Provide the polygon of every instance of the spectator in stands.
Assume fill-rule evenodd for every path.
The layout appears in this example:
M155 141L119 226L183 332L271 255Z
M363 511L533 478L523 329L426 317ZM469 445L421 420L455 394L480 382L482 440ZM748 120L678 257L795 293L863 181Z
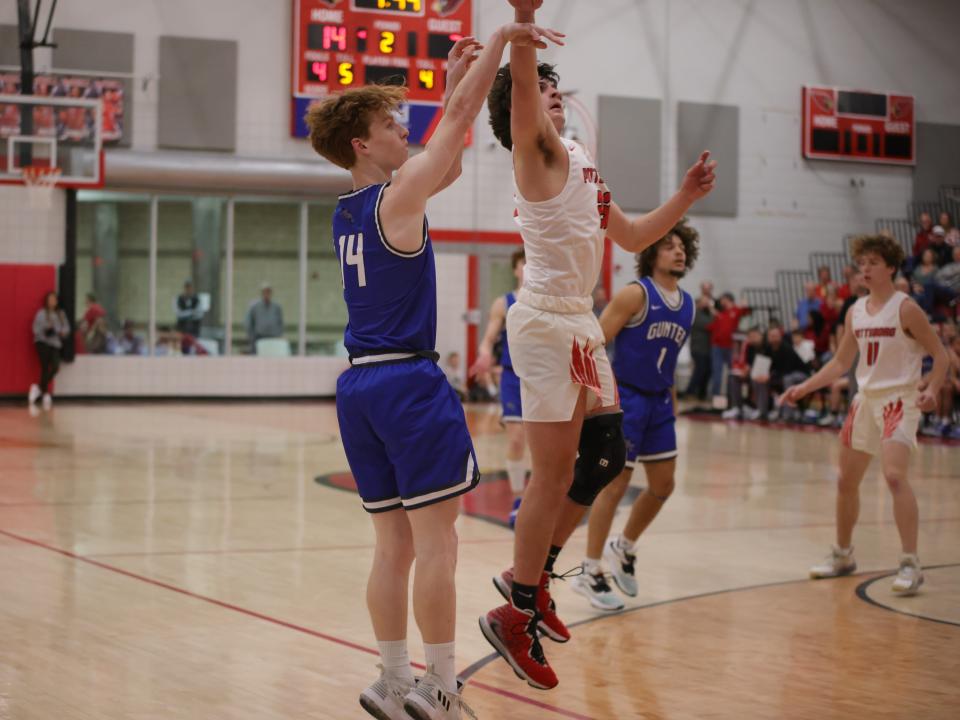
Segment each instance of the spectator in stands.
M84 342L84 338L86 334L93 326L97 319L106 317L106 310L97 301L95 294L89 291L85 296L86 309L83 317L78 325L79 332L76 337L77 352L89 352L86 348Z
M952 237L960 237L960 230L954 226L951 216L948 212L942 211L939 216L939 225L944 228L944 229L948 244L953 245L958 244L955 242L950 241Z
M279 304L272 301L272 286L268 283L262 283L261 288L261 299L253 302L248 310L246 318L246 330L250 345L250 353L256 353L256 344L259 339L270 338L279 338L283 336L283 315L282 308Z
M837 293L837 288L834 286L829 288L821 306L820 312L823 322L823 326L815 342L819 356L822 362L827 362L829 358L825 356L831 354L833 349L832 342L843 304Z
M742 343L737 355L732 361L730 373L728 377L728 408L721 417L726 420L737 420L742 418L753 421L761 417L760 411L753 407L743 411L744 397L744 389L751 386L751 374L755 359L763 351L763 335L758 327L753 327L748 331L746 341Z
M123 355L146 355L146 350L145 343L142 336L136 334L135 330L135 326L132 320L126 319L123 324L123 332L116 342L115 353Z
M941 268L935 275L935 287L943 296L946 301L954 300L960 293L960 246L952 248L952 261Z
M952 247L946 244L946 232L943 227L938 225L933 228L932 235L932 239L929 247L935 254L936 262L939 267L944 266L952 260Z
M843 301L838 319L836 328L838 340L844 329L846 316L848 311L859 298L864 296L869 292L863 282L863 277L858 268L854 267L854 272L848 278L848 282L850 293Z
M183 293L175 299L176 328L179 332L188 334L196 337L200 336L201 321L204 313L201 307L200 300L195 291L192 281L188 279L184 282Z
M768 331L766 344L763 353L771 358L771 366L769 378L762 376L755 378L756 382L755 388L757 405L762 417L766 416L768 420L775 421L780 418L780 408L771 408L771 392L778 395L790 387L804 381L810 374L810 368L798 355L791 342L785 342L782 330L778 327L771 327Z
M798 303L796 315L799 330L803 332L807 331L811 323L811 313L815 312L820 310L821 301L818 295L818 284L812 281L805 283L805 296Z
M65 314L60 307L57 294L51 291L45 297L43 305L35 316L32 327L35 347L41 364L41 373L39 383L30 386L28 398L31 409L41 396L44 409L49 409L52 405L52 395L49 387L58 372L63 339L67 337L70 331L70 326Z
M818 268L818 274L817 291L816 295L819 299L824 300L831 289L836 290L836 284L833 282L829 266L823 265Z
M925 212L921 214L919 219L920 227L916 235L913 247L913 257L918 264L923 252L932 242L932 233L934 225L931 215Z
M737 305L734 296L730 293L725 293L720 299L720 310L707 326L711 334L711 390L713 397L720 397L725 370L731 363L734 342L732 337L736 331L741 318L752 311L749 307Z
M84 343L85 349L88 354L106 354L110 353L113 342L113 337L109 330L105 317L102 316L97 318L84 334Z
M857 267L853 265L846 265L844 268L844 283L837 288L837 295L841 301L845 302L852 294L852 285L851 281L854 275L856 275L858 271Z
M712 283L705 282L701 284L701 294L696 303L696 311L690 337L690 347L693 364L693 371L685 395L694 397L699 400L705 400L711 376L711 334L709 328L711 322L716 313L712 291Z

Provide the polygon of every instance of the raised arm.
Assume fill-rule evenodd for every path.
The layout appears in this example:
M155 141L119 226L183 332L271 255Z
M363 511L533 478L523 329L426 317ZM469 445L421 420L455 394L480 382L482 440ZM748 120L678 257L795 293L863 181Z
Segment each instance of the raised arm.
M710 151L704 151L697 162L687 172L679 190L665 203L655 210L631 221L616 203L612 203L607 235L616 243L629 252L634 253L640 252L664 236L687 212L693 204L710 193L715 187L717 161L710 161Z
M858 350L857 342L852 331L852 312L848 312L845 322L845 330L841 339L835 356L818 372L804 382L790 388L783 394L783 403L793 405L807 395L831 384L847 372L855 360Z
M464 37L457 41L451 49L448 55L443 107L445 111L457 87L473 63L477 58L484 47L473 37ZM460 175L462 171L462 164L463 146L462 144L449 170L432 193L434 195L451 185Z
M489 319L484 336L480 344L478 358L469 370L469 376L474 377L489 371L493 364L493 348L497 338L504 326L507 310L505 297L501 296L494 301L490 309Z
M512 24L501 27L493 35L471 69L456 88L436 131L422 153L409 159L397 172L384 196L381 208L381 220L392 245L401 251L415 251L422 243L423 216L427 200L447 174L463 146L464 138L483 105L495 77L506 43L527 43L545 47L543 36L559 43L559 38L554 32L531 25Z
M611 301L604 309L599 319L604 335L605 343L609 344L626 325L632 317L639 313L645 308L647 301L647 294L643 285L636 283L631 283L616 293Z

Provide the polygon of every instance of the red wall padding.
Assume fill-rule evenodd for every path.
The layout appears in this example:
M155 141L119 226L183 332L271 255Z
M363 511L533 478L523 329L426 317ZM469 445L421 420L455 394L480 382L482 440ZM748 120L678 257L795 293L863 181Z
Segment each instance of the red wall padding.
M56 289L56 267L44 265L22 265L0 264L0 394L25 394L31 384L39 379L40 366L33 343L32 324L35 314L41 306L46 293Z

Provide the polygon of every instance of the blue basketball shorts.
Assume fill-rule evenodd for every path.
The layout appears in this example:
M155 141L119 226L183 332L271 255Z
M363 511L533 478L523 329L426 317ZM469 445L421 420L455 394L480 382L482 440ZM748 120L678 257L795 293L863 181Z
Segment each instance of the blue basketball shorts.
M522 412L520 384L520 380L511 367L505 366L502 370L500 385L500 395L502 411L501 423L513 422L522 422Z
M417 358L398 362L353 366L340 376L337 383L336 407L344 450L364 507L370 514L402 508L411 510L442 501L470 491L478 484L480 475L461 403L441 369L430 359Z
M670 391L656 394L645 394L630 386L618 384L621 407L624 413L623 426L627 450L627 466L634 467L639 463L654 462L672 459L678 455L675 425L676 421L672 398Z

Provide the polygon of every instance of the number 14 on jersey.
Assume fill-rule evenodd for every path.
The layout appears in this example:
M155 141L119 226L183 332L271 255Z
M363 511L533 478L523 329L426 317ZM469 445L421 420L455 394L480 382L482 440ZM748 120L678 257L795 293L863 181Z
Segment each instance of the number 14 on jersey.
M363 260L363 233L358 234L343 235L338 239L339 251L339 256L341 268L341 278L343 287L346 288L345 275L347 266L357 266L358 287L366 287L366 281L365 270Z

